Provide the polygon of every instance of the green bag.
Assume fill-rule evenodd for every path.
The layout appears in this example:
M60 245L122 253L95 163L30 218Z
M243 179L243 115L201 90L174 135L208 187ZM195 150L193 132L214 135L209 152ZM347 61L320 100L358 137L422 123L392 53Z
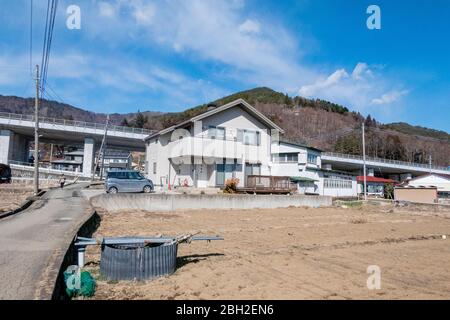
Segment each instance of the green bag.
M77 266L69 266L64 273L64 279L66 286L66 293L70 298L78 296L91 297L95 294L96 283L94 279L89 272L85 271L78 272Z

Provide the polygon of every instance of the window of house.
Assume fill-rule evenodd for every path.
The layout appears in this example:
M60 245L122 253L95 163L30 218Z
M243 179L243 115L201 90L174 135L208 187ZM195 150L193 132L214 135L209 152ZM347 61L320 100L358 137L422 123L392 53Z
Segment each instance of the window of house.
M156 174L157 170L157 162L154 162L153 165L153 174Z
M273 162L280 163L297 163L298 161L298 153L278 153L280 154L275 154L272 156Z
M329 189L352 189L352 181L350 180L341 179L331 178L325 178L324 181L324 188Z
M238 130L237 142L238 141L242 142L246 145L250 145L259 146L261 143L261 136L259 131L249 130Z
M212 139L225 140L225 128L223 127L209 126L208 131L208 137Z
M311 164L317 164L317 160L318 156L317 155L308 153L307 160L308 163Z

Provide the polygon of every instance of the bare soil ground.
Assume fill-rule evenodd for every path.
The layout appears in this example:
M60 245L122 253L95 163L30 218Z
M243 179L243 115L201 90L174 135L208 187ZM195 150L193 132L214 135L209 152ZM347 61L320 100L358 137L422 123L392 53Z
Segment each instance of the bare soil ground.
M135 212L103 213L101 225L95 236L149 236L158 234L171 235L199 231L204 235L222 235L226 240L208 243L200 242L180 245L178 267L174 275L145 282L109 282L102 280L99 274L99 247L90 247L87 251L87 268L99 280L95 299L450 299L450 218L450 210L436 212L432 209L396 208L390 205L366 205L361 207L345 208L337 207L316 209L298 208L259 210L180 211L168 213ZM375 264L381 268L381 290L369 290L366 283L369 276L367 267Z
M2 184L0 187L0 213L7 212L15 209L19 207L28 197L33 195L33 190L24 186L14 185L14 186L7 184Z

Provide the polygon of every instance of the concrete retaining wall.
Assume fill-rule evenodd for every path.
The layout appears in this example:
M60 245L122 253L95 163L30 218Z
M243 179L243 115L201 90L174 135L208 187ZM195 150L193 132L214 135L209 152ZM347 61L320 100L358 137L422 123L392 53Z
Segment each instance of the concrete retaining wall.
M95 207L99 207L109 211L127 210L132 209L150 211L170 211L192 209L253 209L257 208L266 209L274 208L299 207L303 206L310 207L332 206L332 197L320 196L290 195L228 195L224 194L212 195L196 195L174 194L123 194L103 194L92 198L91 202Z

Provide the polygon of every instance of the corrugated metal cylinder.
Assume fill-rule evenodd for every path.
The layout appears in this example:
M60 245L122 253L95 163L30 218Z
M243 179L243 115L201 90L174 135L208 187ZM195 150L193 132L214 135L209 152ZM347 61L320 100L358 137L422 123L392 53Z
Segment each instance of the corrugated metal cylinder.
M108 280L146 280L162 276L169 275L175 272L176 266L177 253L178 243L168 245L160 245L151 247L140 245L103 245L101 254L100 269L101 275Z

